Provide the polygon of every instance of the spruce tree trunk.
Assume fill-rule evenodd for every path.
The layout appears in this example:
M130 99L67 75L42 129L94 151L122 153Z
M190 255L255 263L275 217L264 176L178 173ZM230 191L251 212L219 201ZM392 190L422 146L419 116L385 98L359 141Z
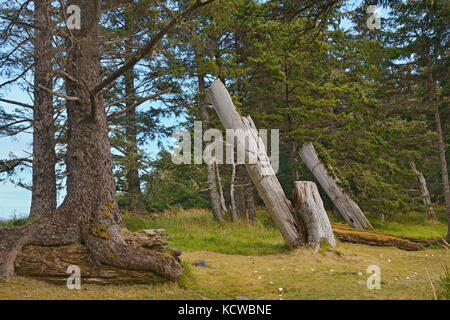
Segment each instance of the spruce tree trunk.
M66 72L71 76L66 79L68 96L79 97L78 101L67 101L68 131L68 142L66 155L67 175L67 195L63 203L56 211L45 216L36 222L27 226L10 229L0 229L0 277L6 278L14 275L14 262L19 252L27 245L48 246L58 246L81 243L85 246L89 253L90 261L98 265L107 265L127 270L152 272L168 279L175 279L182 274L183 269L178 258L166 251L145 248L139 241L132 241L126 238L127 232L124 227L115 194L116 189L113 173L106 115L101 94L95 99L89 93L101 80L98 28L98 2L89 0L68 1L68 5L75 4L80 7L82 14L82 30L71 30L73 35L67 42L67 65Z
M450 188L449 181L447 164L445 150L445 144L444 142L439 111L439 107L437 93L436 84L434 80L431 68L430 66L428 69L428 78L430 89L430 98L434 112L438 144L441 166L442 181L443 185L445 200L446 210L448 225L448 232L446 238L447 241L450 241Z
M136 109L129 107L133 106L136 101L135 87L134 83L135 77L135 73L133 68L124 75L125 86L126 108L131 108L130 109L125 118L127 161L126 171L127 187L128 185L127 191L133 198L133 205L143 207L143 197L140 184L137 135ZM125 41L125 55L129 58L132 54L134 29L133 20L129 12L126 12L125 17L125 31L129 36Z
M56 163L55 144L55 131L53 123L54 112L53 103L53 96L46 91L39 88L38 86L42 86L49 89L53 89L52 66L52 61L53 49L52 40L53 24L50 18L50 0L35 1L34 23L38 27L35 32L34 49L34 96L33 119L33 162L32 185L32 198L30 212L30 217L38 217L50 213L56 209L57 203L57 194L55 168Z

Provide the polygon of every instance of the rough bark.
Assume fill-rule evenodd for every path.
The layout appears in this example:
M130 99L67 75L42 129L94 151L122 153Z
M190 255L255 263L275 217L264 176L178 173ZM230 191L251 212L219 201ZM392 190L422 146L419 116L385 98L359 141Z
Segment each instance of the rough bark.
M223 125L227 129L240 129L248 135L248 145L246 149L246 168L251 178L266 206L272 218L282 234L286 242L289 247L297 247L306 243L303 226L301 221L297 221L294 217L294 210L290 202L286 197L282 188L270 164L270 160L266 154L263 141L259 137L255 125L250 117L243 118L238 114L229 94L222 82L218 78L212 84L209 90L211 101L215 108ZM258 158L255 164L249 163L250 152Z
M165 281L167 279L156 273L145 271L135 271L123 269L106 265L95 265L90 261L88 249L79 243L74 244L54 247L32 246L25 246L17 256L14 264L17 275L30 277L59 284L65 284L69 275L67 273L67 268L72 265L80 267L82 283L108 284L133 283L145 283ZM163 240L164 234L161 233L162 230L145 230L135 234L130 234L126 239L127 243L138 242L144 247L153 250L160 251L164 251L164 246L168 243Z
M336 243L331 225L318 190L316 185L314 182L306 181L296 181L294 184L293 196L296 212L304 222L306 231L307 244L314 247L319 247L322 241L327 241L331 247L335 247Z
M47 0L35 1L34 24L38 27L35 34L34 47L34 95L33 118L33 149L32 182L32 198L30 212L30 217L38 217L50 213L56 209L57 203L57 193L55 167L56 163L55 142L55 130L53 124L54 111L53 104L53 96L48 92L39 88L41 86L51 89L53 88L52 65L52 23L50 20L50 7L51 1Z
M106 115L101 95L96 100L95 105L90 92L101 80L98 28L98 2L89 0L69 1L68 5L77 3L83 13L81 30L72 30L72 36L68 41L66 73L71 76L66 78L67 94L80 99L67 101L68 139L66 155L67 177L67 195L62 205L54 212L25 227L10 229L0 229L0 275L5 278L14 275L14 260L23 247L28 245L47 246L57 246L81 243L85 246L94 265L104 265L134 271L150 271L172 281L181 275L183 271L181 264L175 256L167 252L145 248L139 241L126 242L126 238L128 234L123 225L115 194L115 181L113 175Z
M435 214L434 209L432 205L425 178L421 172L417 170L414 161L410 161L410 166L412 170L416 176L419 186L419 188L422 198L424 204L427 210L427 212L430 218L435 219Z
M305 164L320 184L347 223L351 226L358 229L373 229L372 225L371 225L360 208L339 185L339 181L337 177L332 177L328 172L324 164L320 160L312 143L305 143L299 151L300 156Z
M221 200L219 192L217 188L217 184L215 168L216 164L207 164L207 170L208 188L212 211L215 221L219 222L223 221L223 217L221 207ZM204 132L209 129L208 124L210 120L207 97L205 95L205 83L203 74L198 74L198 87L200 99L200 107L202 116L203 126L203 130ZM206 143L210 143L212 141L206 141Z
M436 131L438 140L437 139L438 146L441 165L441 170L445 201L447 218L448 224L448 232L446 237L447 241L450 241L450 187L448 174L448 170L445 151L445 144L443 139L443 135L440 117L439 110L439 106L436 85L432 72L431 67L428 67L428 78L430 89L430 101L432 105L435 118Z
M143 207L143 197L140 184L139 167L137 136L137 132L136 109L131 107L136 103L135 83L134 85L135 75L134 68L132 68L124 74L125 90L125 97L126 95L125 105L127 110L129 109L125 117L125 127L127 159L126 171L127 191L133 198L133 206ZM134 34L134 24L129 12L125 12L125 30L127 34L132 35ZM131 36L125 39L124 43L125 47L124 49L127 60L133 53L132 48L134 47L133 42L133 37Z

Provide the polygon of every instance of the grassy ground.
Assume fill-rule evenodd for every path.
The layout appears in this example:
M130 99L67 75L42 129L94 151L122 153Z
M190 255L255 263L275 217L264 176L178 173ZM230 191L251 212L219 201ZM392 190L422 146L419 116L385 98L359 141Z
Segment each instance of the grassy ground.
M165 228L171 235L171 246L183 249L183 259L187 267L187 274L177 283L117 286L82 285L81 291L70 291L65 287L52 285L39 281L16 277L0 285L0 299L230 299L242 295L252 298L263 296L268 299L430 299L434 297L429 277L433 280L436 293L444 297L443 289L446 285L448 298L448 277L438 283L443 273L443 265L450 263L450 251L442 248L428 249L415 252L407 252L395 248L377 247L340 243L338 249L315 251L306 247L289 251L285 246L282 238L265 212L258 212L259 223L253 227L242 224L223 223L220 227L213 221L209 212L202 210L192 210L184 212L146 218L130 215L125 216L126 225L133 231L150 228ZM430 238L429 231L445 237L446 225L423 225L417 215L401 228L397 225L404 221L388 222L381 228L387 231L417 237ZM369 275L366 271L369 265L378 265L381 270L381 290L369 290L365 284ZM209 265L205 268L192 266L192 261L202 258Z

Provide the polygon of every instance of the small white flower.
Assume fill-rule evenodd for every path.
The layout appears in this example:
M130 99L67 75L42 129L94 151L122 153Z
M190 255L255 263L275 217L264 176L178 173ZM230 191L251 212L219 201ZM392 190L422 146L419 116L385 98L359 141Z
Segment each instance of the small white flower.
M360 273L359 271L358 275L362 275L361 271Z
M408 280L411 278L409 276L405 278Z
M258 271L254 271L254 273L258 273Z
M272 284L274 283L271 281L267 283Z
M261 280L262 278L263 277L259 277L257 278Z
M388 259L388 262L391 262L391 259Z
M330 272L334 272L333 268L332 270L331 268Z
M280 292L283 291L283 288L278 288L278 289Z
M314 267L313 269L312 267L311 271L315 271Z

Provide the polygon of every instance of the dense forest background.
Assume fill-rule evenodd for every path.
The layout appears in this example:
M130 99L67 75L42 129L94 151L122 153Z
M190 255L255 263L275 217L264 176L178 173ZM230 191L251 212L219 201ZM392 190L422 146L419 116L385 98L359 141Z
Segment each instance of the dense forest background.
M366 9L369 1L330 1L324 6L300 1L219 0L212 3L181 22L161 39L151 56L145 57L104 92L119 203L122 208L142 213L187 208L212 208L216 219L221 220L232 207L231 193L239 215L244 216L262 203L252 185L243 166L217 165L176 165L171 162L169 137L175 129L184 128L193 131L193 121L203 121L204 128L224 129L209 102L205 89L218 77L226 84L241 115L250 115L258 128L280 129L280 169L277 175L288 198L292 194L293 180L315 180L296 153L304 142L313 142L324 161L333 166L335 173L366 214L387 219L413 211L425 211L416 176L410 167L410 160L425 175L432 203L445 205L443 164L449 156L450 122L448 67L449 16L450 8L448 1L398 1L386 6L380 28L369 28L367 22L371 14ZM25 157L11 156L0 161L1 178L33 191L31 214L56 207L56 192L64 193L67 172L64 160L67 138L67 117L65 106L64 40L56 34L48 44L34 43L33 12L24 1L1 1L0 72L8 81L0 84L0 98L14 86L32 94L37 80L31 61L37 48L48 57L53 71L50 78L43 79L54 94L34 94L34 102L50 99L51 108L38 115L25 103L0 99L0 133L2 137L34 132L35 149L38 130L45 131L51 143ZM185 8L188 1L129 1L129 5L102 11L100 29L102 74L107 76L117 66L127 62L173 15L173 8ZM24 168L33 168L33 186L18 178ZM151 155L149 144L157 140L161 150L156 157ZM64 32L48 16L51 31ZM334 209L326 195L321 191L327 209ZM35 186L44 178L45 192Z

